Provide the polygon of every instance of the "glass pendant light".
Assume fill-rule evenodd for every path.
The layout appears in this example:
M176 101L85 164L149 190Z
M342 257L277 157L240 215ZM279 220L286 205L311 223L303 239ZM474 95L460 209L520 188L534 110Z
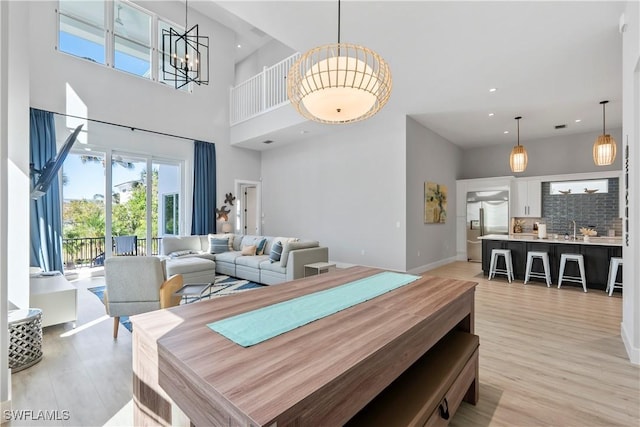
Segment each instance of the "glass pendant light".
M524 172L527 166L528 160L527 152L524 146L520 145L519 140L519 121L523 117L519 116L514 118L517 120L517 145L513 147L510 157L510 167L512 172Z
M384 59L367 47L348 43L340 43L340 1L338 1L338 42L313 48L301 56L290 68L287 78L287 91L289 100L299 113L308 119L321 123L338 124L354 122L373 116L385 105L390 96L392 84L390 68Z
M603 133L596 140L593 147L593 155L594 161L597 166L603 166L610 165L615 161L617 147L614 138L610 135L605 133L605 106L609 101L606 100L599 103L603 106Z

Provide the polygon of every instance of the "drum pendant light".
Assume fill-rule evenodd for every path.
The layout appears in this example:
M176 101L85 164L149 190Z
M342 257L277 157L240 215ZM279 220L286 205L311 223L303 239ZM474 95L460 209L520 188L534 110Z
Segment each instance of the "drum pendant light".
M519 121L523 117L519 116L514 118L517 120L517 145L513 147L510 157L510 167L512 172L524 172L527 166L528 160L527 152L524 146L520 145L519 140Z
M603 106L603 133L596 140L593 147L593 155L594 161L597 166L603 166L610 165L615 161L617 147L614 138L610 135L605 133L605 106L609 101L604 100L599 103Z
M304 54L291 66L287 78L287 92L289 100L299 113L308 119L322 123L337 124L348 123L366 119L377 113L386 103L390 96L392 84L390 68L380 56L369 48L340 41L340 0L338 0L338 42L313 48Z

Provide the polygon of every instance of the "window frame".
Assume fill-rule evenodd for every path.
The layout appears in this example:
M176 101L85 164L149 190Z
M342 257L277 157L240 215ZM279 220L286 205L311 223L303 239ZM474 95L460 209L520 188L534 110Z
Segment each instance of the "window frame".
M107 7L109 3L112 5L111 10L111 19L110 17L111 31L110 35L112 50L113 54L111 58L113 63L111 68L150 80L156 81L153 68L154 68L154 61L155 46L157 46L157 41L154 37L154 29L157 25L158 16L152 12L145 9L127 0L114 0L110 1L106 1ZM147 46L137 40L116 33L115 28L116 12L117 4L121 3L150 17L149 39L149 46ZM138 46L143 47L149 51L149 78L142 75L130 72L124 69L116 67L116 60L115 56L117 51L116 46L116 39L118 37Z
M56 9L56 45L55 47L57 51L70 56L82 59L89 62L105 66L109 66L109 61L107 41L108 37L108 29L105 25L108 19L107 16L108 11L106 0L104 6L105 9L103 13L104 19L102 27L98 27L95 23L91 22L85 18L75 14L74 13L64 12L61 9L59 0ZM92 59L61 50L60 48L61 16L65 17L101 31L103 34L103 48L104 62L98 62Z

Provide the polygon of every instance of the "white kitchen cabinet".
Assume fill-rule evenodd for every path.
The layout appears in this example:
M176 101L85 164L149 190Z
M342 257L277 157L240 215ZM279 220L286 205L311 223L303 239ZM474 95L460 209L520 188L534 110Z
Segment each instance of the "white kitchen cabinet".
M537 179L514 179L511 191L511 217L542 217L541 206L541 180Z

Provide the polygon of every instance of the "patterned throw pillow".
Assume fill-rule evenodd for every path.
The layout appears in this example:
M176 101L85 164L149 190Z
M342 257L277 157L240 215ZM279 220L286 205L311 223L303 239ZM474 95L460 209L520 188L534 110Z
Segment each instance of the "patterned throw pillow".
M241 253L244 256L252 256L256 255L256 245L246 245L248 246L243 246Z
M277 241L272 245L269 257L271 263L277 262L280 261L281 256L283 248L283 244L279 241Z
M217 234L208 234L209 246L208 251L209 253L213 253L211 247L211 240L214 239L226 239L228 242L228 251L232 251L233 249L233 241L234 235L230 233L219 233Z
M220 239L222 238L213 238L213 237L209 239L209 247L210 253L214 254L218 254L229 251L229 238Z
M255 242L256 246L256 255L263 255L266 245L267 239L265 238L256 238Z

